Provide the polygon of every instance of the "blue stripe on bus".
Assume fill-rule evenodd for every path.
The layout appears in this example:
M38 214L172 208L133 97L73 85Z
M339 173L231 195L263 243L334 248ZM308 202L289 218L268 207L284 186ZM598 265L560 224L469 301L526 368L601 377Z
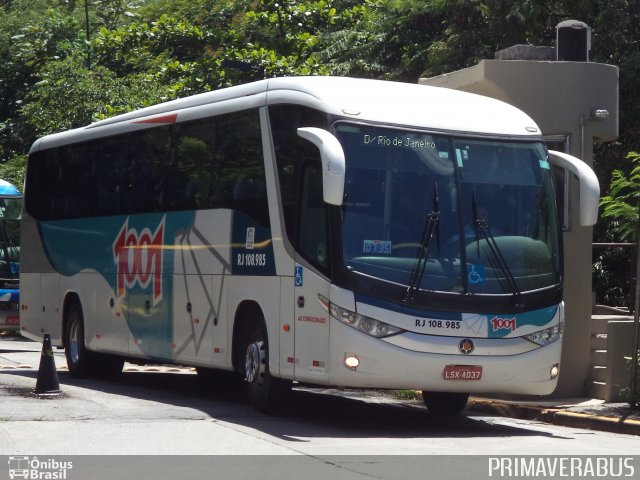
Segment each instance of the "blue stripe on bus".
M361 303L384 309L393 312L423 318L449 320L463 320L463 314L459 312L436 311L432 310L410 307L381 299L370 297L360 294L355 294L355 299L357 303ZM547 324L552 321L558 310L558 305L521 313L491 313L483 314L489 321L494 318L515 318L518 327L529 325L534 326L542 326ZM501 337L505 335L505 331L496 333L489 332L489 337Z

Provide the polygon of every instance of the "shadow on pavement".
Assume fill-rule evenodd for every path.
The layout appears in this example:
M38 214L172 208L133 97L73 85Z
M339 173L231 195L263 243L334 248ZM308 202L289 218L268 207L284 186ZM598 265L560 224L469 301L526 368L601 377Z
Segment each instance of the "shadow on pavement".
M394 401L382 393L366 391L314 389L296 386L280 413L272 416L258 413L249 405L242 385L236 377L223 372L206 376L207 384L196 374L145 372L125 372L112 379L75 379L66 372L58 372L63 398L49 401L60 402L59 409L64 407L65 402L74 398L74 387L148 401L158 402L175 407L196 409L215 421L225 422L256 429L270 435L290 441L301 441L300 437L360 438L478 438L528 436L555 436L549 433L491 422L476 414L472 417L468 411L455 417L441 418L430 415L420 402ZM9 370L1 371L3 375L26 377L37 378L36 371ZM11 394L6 389L11 388L0 384L0 394ZM128 411L129 419L134 412ZM118 414L110 409L109 414Z

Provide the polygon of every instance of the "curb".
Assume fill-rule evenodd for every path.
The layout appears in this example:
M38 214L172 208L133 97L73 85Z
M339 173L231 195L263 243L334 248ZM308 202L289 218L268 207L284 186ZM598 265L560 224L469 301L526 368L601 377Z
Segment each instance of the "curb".
M568 411L561 408L551 408L475 398L471 398L467 406L468 410L476 412L504 416L506 417L540 421L560 426L604 431L615 433L640 436L640 421L623 417L612 417Z
M587 414L576 412L572 412L561 410L555 413L553 423L558 425L604 431L615 433L634 435L640 436L640 421L621 417L611 417Z

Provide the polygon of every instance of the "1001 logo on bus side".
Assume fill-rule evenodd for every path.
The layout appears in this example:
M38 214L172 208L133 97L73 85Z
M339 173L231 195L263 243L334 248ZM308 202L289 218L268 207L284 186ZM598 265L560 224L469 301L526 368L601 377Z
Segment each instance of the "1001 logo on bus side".
M131 289L137 284L143 289L147 289L151 283L153 287L153 304L155 305L162 300L163 240L165 225L165 216L153 233L149 228L144 228L139 232L134 228L128 228L128 217L120 230L113 245L113 255L117 271L116 292L118 298L124 297L125 289Z

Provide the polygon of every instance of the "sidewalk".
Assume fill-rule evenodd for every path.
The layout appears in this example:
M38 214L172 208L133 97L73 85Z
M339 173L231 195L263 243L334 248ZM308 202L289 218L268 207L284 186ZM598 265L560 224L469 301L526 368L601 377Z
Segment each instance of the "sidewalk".
M634 435L640 435L640 410L633 410L628 403L606 403L602 400L581 398L563 399L536 399L508 400L477 397L471 397L467 406L467 410L494 415L540 421L556 425Z

